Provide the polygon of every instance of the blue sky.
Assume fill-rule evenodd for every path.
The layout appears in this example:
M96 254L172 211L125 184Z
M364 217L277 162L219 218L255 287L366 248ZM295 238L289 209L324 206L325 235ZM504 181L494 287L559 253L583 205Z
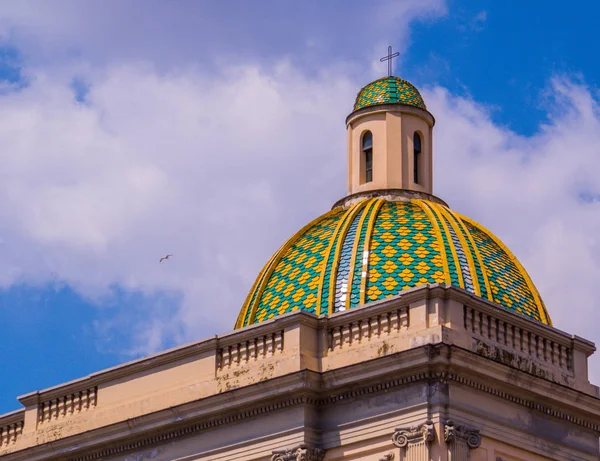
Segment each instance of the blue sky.
M52 2L17 0L0 5L0 250L0 335L0 413L20 408L16 396L53 385L181 343L228 331L259 268L284 239L345 194L345 120L359 87L387 72L379 60L390 44L401 52L394 72L418 85L437 121L435 136L435 193L492 230L520 257L540 291L558 328L598 342L595 284L600 276L600 173L598 92L600 65L594 57L600 5L574 2L569 9L560 3L421 0L361 2L264 2L252 9L244 1L226 9L220 3L148 0L79 2L74 0ZM600 358L591 361L592 377L600 382ZM157 262L165 253L175 254L167 264Z

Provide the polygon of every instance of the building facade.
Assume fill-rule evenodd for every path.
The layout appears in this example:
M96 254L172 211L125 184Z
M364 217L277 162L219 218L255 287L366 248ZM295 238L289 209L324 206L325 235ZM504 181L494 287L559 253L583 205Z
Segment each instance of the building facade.
M19 397L24 409L0 417L0 457L4 461L143 461L249 460L476 461L600 460L600 391L588 379L588 360L595 350L593 343L555 329L538 291L524 268L505 245L482 225L454 211L433 194L433 129L435 122L418 90L407 81L390 75L362 87L346 121L348 137L348 196L292 236L272 257L259 274L242 307L233 331L92 374L82 379Z

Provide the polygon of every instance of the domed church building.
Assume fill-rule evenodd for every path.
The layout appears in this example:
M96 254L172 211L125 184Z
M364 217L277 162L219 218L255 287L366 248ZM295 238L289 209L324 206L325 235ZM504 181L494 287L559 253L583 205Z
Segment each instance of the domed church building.
M456 211L433 193L433 135L435 120L417 88L401 78L390 76L376 80L359 90L347 123L347 195L288 239L264 265L244 301L232 331L93 374L81 379L19 397L24 409L0 417L0 459L8 461L143 461L247 460L252 461L483 461L600 460L600 391L588 381L588 359L596 349L591 342L556 329L535 284L515 256L488 228Z

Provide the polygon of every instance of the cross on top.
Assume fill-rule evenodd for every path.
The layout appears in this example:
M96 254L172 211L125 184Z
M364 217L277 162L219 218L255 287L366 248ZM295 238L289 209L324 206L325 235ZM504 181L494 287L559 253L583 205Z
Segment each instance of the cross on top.
M380 62L383 62L388 61L388 76L392 76L392 61L395 57L399 56L399 52L396 52L392 54L392 46L388 46L388 55L380 59Z

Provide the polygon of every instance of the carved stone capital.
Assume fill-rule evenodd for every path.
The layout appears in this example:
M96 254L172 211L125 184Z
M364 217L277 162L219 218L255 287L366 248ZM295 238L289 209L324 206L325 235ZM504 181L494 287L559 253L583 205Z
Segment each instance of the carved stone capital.
M409 428L397 428L392 437L393 444L401 449L412 443L424 442L426 444L432 443L435 438L435 432L433 423L429 420L420 425L413 426Z
M444 426L444 439L449 444L455 443L458 439L465 441L468 447L472 449L478 448L481 443L481 437L478 430L461 426L457 426L452 420L448 420Z
M272 452L271 461L322 461L325 455L325 450L310 447L305 444L302 444L294 448L282 450L277 450Z

